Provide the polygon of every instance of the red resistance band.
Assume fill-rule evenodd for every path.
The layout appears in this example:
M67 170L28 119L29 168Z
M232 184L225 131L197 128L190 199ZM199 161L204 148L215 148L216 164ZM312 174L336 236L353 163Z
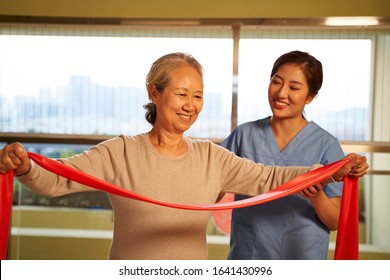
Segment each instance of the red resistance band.
M233 209L246 207L268 202L283 197L296 193L306 188L322 181L330 177L350 160L346 158L316 169L301 175L291 180L268 192L254 197L238 201L199 205L186 205L160 201L134 193L99 179L91 176L59 162L34 153L28 153L30 158L39 165L51 172L55 173L68 179L93 188L113 194L166 207L188 210L202 210L207 211ZM338 230L336 244L335 259L358 259L358 179L345 176ZM12 203L13 171L0 176L1 188L0 193L1 197L0 214L0 259L5 260L7 249L11 207Z

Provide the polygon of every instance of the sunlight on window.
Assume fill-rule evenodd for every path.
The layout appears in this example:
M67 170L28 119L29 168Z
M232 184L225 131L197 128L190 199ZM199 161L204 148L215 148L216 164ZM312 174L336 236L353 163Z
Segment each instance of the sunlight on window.
M337 137L341 140L367 140L369 136L368 130L369 118L368 112L370 100L371 54L371 40L307 40L258 39L240 39L238 97L238 122L240 123L265 117L271 114L268 102L268 86L272 67L275 60L281 55L289 51L298 50L308 52L322 62L324 77L323 85L318 96L305 110L307 119L314 121Z
M0 128L4 132L58 133L73 134L135 134L151 129L144 117L145 111L142 106L148 102L148 98L145 87L145 77L152 63L162 55L172 52L190 52L205 68L204 80L205 84L205 105L199 120L188 133L195 137L225 137L230 131L232 48L232 39L174 38L89 37L61 36L5 36L0 36L0 94L2 110Z
M205 68L205 104L199 119L187 133L194 137L225 138L230 132L233 39L133 37L43 36L1 35L0 40L0 92L1 110L0 127L3 132L55 133L74 134L135 134L149 130L151 126L145 121L143 105L148 102L145 86L145 78L151 64L159 57L170 52L187 52L193 54ZM322 62L324 70L324 83L316 100L306 107L306 117L316 122L341 140L369 140L368 125L368 111L370 100L370 79L371 41L366 39L358 40L240 39L238 93L238 124L270 115L267 94L270 73L274 60L283 53L293 50L308 51Z

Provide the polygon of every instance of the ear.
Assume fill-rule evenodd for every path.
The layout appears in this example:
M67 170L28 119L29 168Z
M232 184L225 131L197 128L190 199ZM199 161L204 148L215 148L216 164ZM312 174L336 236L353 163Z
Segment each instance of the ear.
M152 85L150 88L149 92L148 96L149 94L149 98L151 102L155 103L157 99L158 93L158 92L155 85Z
M314 99L314 97L315 96L312 95L308 96L305 102L306 105L310 104Z

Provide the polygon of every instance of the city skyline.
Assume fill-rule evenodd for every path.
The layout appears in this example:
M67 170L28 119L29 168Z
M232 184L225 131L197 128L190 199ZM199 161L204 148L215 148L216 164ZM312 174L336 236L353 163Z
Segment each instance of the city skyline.
M53 88L41 88L37 96L14 96L10 99L6 100L0 96L1 104L0 128L2 132L50 133L59 134L91 134L112 135L127 134L132 135L147 131L152 127L145 120L145 111L143 107L148 101L147 93L145 89L127 86L114 87L93 82L90 76L70 76L67 84L59 87L53 92ZM367 117L367 108L347 108L330 114L326 112L309 111L308 119L314 121L342 140L365 140L366 136L365 130ZM188 134L195 137L208 138L225 138L230 132L230 111L223 110L222 105L223 94L205 92L205 104L198 120ZM268 112L260 112L261 117L267 116Z

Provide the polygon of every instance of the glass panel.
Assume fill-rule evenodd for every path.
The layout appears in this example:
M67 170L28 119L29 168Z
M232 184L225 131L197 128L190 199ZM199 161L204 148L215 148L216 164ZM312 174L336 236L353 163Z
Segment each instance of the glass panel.
M0 98L2 112L0 122L0 131L5 132L56 133L67 134L135 134L149 130L150 126L144 118L145 111L142 106L149 101L145 88L145 78L150 66L158 57L171 52L188 52L195 56L205 69L204 79L205 85L205 104L199 120L188 133L194 137L203 137L222 138L230 132L232 49L232 39L182 38L139 38L115 37L39 36L3 35L0 38Z
M371 40L367 39L294 39L262 39L244 38L240 40L239 58L238 99L238 124L269 116L273 113L269 110L268 93L268 87L272 68L275 61L279 56L289 51L298 50L308 52L322 62L324 77L323 85L316 99L305 107L305 115L308 120L315 122L335 136L340 140L357 141L365 141L370 140L370 101L371 90L370 86L371 78ZM368 239L367 235L367 227L370 222L371 217L367 216L367 209L371 209L369 203L371 182L369 177L359 181L359 205L361 230L360 235L360 243L366 243ZM336 232L332 232L332 242L336 236ZM290 34L292 38L295 34Z
M340 140L369 140L369 117L371 69L371 40L366 39L356 40L346 40L340 39L334 40L288 39L240 39L238 97L238 123L240 123L265 117L271 114L268 101L268 86L273 63L282 54L290 51L297 50L308 52L323 63L324 82L317 98L305 108L306 118L315 122L334 135Z
M99 191L77 193L58 197L51 197L43 196L29 190L15 179L14 183L11 228L11 238L9 244L9 259L107 259L112 233L112 223L113 219L111 207L107 194ZM28 151L41 154L48 157L64 157L79 153L90 147L86 145L24 144Z

